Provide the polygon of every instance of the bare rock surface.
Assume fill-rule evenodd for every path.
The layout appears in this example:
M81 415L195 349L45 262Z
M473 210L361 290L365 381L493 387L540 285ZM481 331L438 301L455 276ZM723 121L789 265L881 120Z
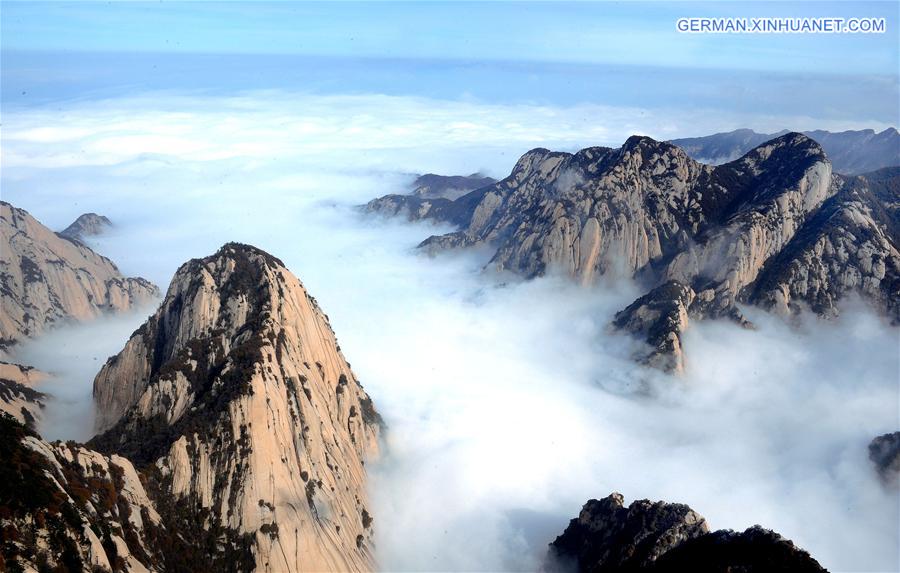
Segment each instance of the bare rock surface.
M36 426L40 419L48 396L35 389L35 385L46 379L48 375L32 367L0 361L0 412L4 412L33 430Z
M122 312L150 302L159 296L158 288L145 279L124 277L110 260L96 253L83 244L57 235L23 210L4 202L0 203L0 283L0 350L6 349L25 338L36 336L53 326L68 320L87 320L95 318L105 312Z
M788 315L807 307L823 317L837 314L839 300L852 293L860 294L883 309L892 322L900 324L900 207L900 168L891 168L870 174L839 180L840 190L825 202L798 231L790 243L765 263L757 279L743 294L744 300Z
M825 570L808 554L774 532L755 526L742 533L725 530L710 532L706 520L686 505L639 500L626 507L622 494L614 493L604 499L588 501L562 534L550 544L550 560L547 568L565 570L570 567L580 572L593 573L628 571L689 571L725 573L739 571L746 573L788 572L821 572Z
M173 527L190 528L200 545L211 547L206 563L213 571L236 559L270 571L356 571L373 569L373 518L368 509L365 460L377 455L381 421L340 350L327 318L296 277L277 259L253 247L230 242L209 258L191 260L177 271L160 308L105 365L93 383L99 434L89 446L128 457L146 474L153 499L161 500L158 510Z

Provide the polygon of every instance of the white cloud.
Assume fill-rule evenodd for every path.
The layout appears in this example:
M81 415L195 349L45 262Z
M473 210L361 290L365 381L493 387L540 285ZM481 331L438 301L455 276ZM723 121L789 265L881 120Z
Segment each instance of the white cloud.
M36 109L3 117L3 197L59 229L84 210L110 215L118 229L96 245L127 273L146 275L164 288L176 267L188 258L208 255L229 239L252 243L282 258L329 313L344 351L390 426L388 455L371 467L379 556L385 569L534 569L535 561L585 500L619 490L627 496L687 502L718 527L743 528L758 522L790 537L833 570L886 569L897 565L897 497L882 490L866 459L866 442L877 433L897 429L897 334L861 309L851 308L845 321L831 324L809 321L798 330L761 314L757 333L714 322L695 326L686 338L690 372L682 382L644 371L628 360L629 340L604 334L609 317L638 293L628 284L585 290L556 277L503 285L480 273L483 252L427 259L413 252L418 241L441 228L362 218L349 207L381 194L401 191L414 171L506 174L521 152L537 145L556 148L620 142L634 130L654 134L661 117L618 108L505 106L381 96L314 96L273 92L235 98L159 95L74 105L60 111ZM61 365L91 354L57 352L58 346L101 337L106 353L123 345L131 325L94 337L77 327L46 338L30 351L58 358ZM700 117L678 117L670 130L720 131L719 117ZM74 396L88 397L93 365L71 375ZM630 390L649 378L659 385L653 398Z

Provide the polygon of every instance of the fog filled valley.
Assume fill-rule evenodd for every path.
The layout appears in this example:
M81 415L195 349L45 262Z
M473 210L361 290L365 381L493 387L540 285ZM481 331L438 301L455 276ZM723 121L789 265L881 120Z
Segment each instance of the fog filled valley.
M87 244L116 263L124 275L148 278L165 292L177 268L189 259L207 257L232 240L257 247L283 260L327 314L343 352L385 422L381 455L367 464L376 561L383 570L537 570L549 544L587 500L620 491L626 498L675 501L691 505L716 529L742 530L757 523L783 534L832 571L887 571L897 567L900 520L897 492L881 484L866 449L874 436L898 430L898 329L857 296L842 300L840 316L827 321L807 312L789 320L750 306L742 309L755 326L751 331L725 319L697 321L684 333L685 373L679 376L638 364L631 358L640 342L608 327L615 315L646 291L640 284L611 273L587 287L556 271L530 280L488 266L492 252L478 247L429 256L415 248L426 237L454 231L454 226L366 213L359 207L377 196L406 192L416 173L508 175L519 156L532 147L573 150L595 144L621 145L632 132L654 134L652 117L635 126L615 121L630 111L580 107L500 106L384 96L315 96L272 91L230 97L160 94L19 110L3 119L3 198L57 231L86 211L107 215L114 227ZM54 375L37 388L52 395L38 429L43 438L84 441L93 436L92 384L99 369L157 307L153 304L121 314L61 327L11 349L11 358ZM829 128L808 122L797 129Z

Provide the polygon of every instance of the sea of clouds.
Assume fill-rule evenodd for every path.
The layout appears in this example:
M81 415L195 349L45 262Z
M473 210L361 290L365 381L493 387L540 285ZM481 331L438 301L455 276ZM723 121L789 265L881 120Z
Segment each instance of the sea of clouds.
M629 358L634 342L608 332L610 317L640 293L628 282L582 288L557 275L526 282L481 271L488 254L479 251L428 258L415 251L418 241L449 228L366 216L354 207L378 195L404 191L418 172L507 174L520 153L537 146L567 150L594 144L618 145L633 132L665 138L738 127L717 116L667 118L663 112L586 105L569 107L511 106L394 96L320 96L272 91L225 97L163 93L100 101L86 99L4 113L2 199L26 209L51 228L61 229L83 211L108 215L117 227L92 243L127 274L145 276L165 289L175 269L187 259L209 255L227 241L249 242L280 257L327 311L345 353L389 426L384 458L370 466L378 558L385 570L534 570L551 542L587 499L619 491L627 497L688 503L716 528L743 529L757 523L782 532L834 571L892 570L898 565L898 494L882 488L867 458L866 444L877 434L898 430L898 333L859 303L849 302L842 318L828 323L808 316L792 326L762 312L747 311L759 328L753 332L720 322L695 323L685 337L688 371L680 380L638 367ZM106 356L116 353L151 309L58 331L21 348L19 358L58 375L46 388L59 398L48 410L42 431L51 438L89 438L91 381ZM837 127L804 119L771 118L751 127L774 130L790 122L798 129Z

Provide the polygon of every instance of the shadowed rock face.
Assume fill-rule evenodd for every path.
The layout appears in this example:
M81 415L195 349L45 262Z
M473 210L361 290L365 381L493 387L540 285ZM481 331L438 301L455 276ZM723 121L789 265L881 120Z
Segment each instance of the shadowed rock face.
M771 572L818 572L825 571L811 556L774 532L755 526L741 533L725 530L710 532L704 518L685 505L639 500L626 507L622 495L615 492L602 500L591 500L586 503L578 518L572 520L563 534L550 544L549 570L573 568L579 572L592 573L631 571L677 571L766 573Z
M758 526L754 526L742 532L736 532L729 530L721 530L688 540L662 555L650 570L657 572L677 572L690 571L700 573L729 573L733 572L752 573L821 573L826 570L811 556L788 540L776 533Z
M897 224L900 201L900 177L895 168L857 177L836 176L821 146L802 134L788 133L756 147L737 160L717 167L698 163L677 146L634 135L620 149L588 148L572 154L536 149L523 155L508 178L451 201L444 199L416 203L416 215L458 225L458 232L427 238L420 247L429 252L480 245L495 249L490 266L530 278L558 270L587 285L600 276L626 276L646 284L651 290L617 317L615 324L646 342L650 350L637 358L670 371L684 368L679 335L688 325L687 318L728 317L747 325L736 305L741 303L758 305L786 315L808 308L825 317L836 316L840 299L857 293L900 322L900 231Z
M173 527L190 529L202 542L200 546L225 547L225 553L213 548L206 565L214 571L235 555L274 571L369 570L375 566L370 548L373 530L367 502L365 460L377 454L380 418L341 353L326 315L281 261L251 246L230 243L208 258L191 260L177 271L159 310L133 334L123 350L106 363L93 384L100 434L89 443L92 448L129 457L144 472L162 518Z
M44 226L25 211L0 201L0 254L0 351L25 338L38 335L54 325L70 320L86 320L94 318L105 312L121 312L152 301L160 295L157 287L144 279L124 277L113 263L82 244L59 236Z
M900 165L900 133L894 128L889 128L879 133L869 130L830 132L822 130L808 131L804 134L819 143L824 149L834 166L836 172L849 175L859 174L887 167ZM786 131L773 134L761 134L748 129L741 129L733 131L701 137L672 140L671 143L683 148L695 160L707 163L721 164L738 158L757 146L769 140L783 135Z
M573 519L565 531L551 545L551 551L562 557L574 558L579 571L616 571L626 569L639 569L649 566L662 554L686 540L706 534L708 529L705 519L685 505L639 500L626 507L622 494L614 493L603 500L589 500L582 509L577 519Z
M59 233L60 236L77 241L82 242L87 237L100 235L112 227L112 223L107 217L99 215L95 213L86 213L81 215L71 224L65 229Z
M890 487L900 487L900 432L894 432L879 436L873 439L868 448L870 458L883 482Z

